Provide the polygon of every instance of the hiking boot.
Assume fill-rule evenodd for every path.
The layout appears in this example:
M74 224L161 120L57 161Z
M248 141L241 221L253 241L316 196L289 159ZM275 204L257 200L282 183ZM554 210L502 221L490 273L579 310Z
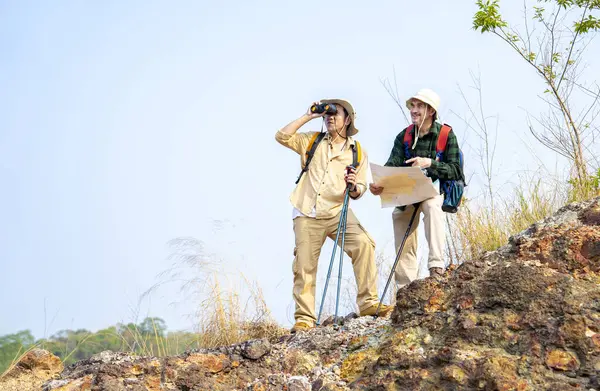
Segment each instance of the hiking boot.
M307 331L315 327L307 323L300 321L298 322L296 322L294 326L291 328L290 333L295 333L299 331Z
M444 272L444 269L440 267L433 267L429 269L430 276L434 278L438 279L442 277Z
M379 317L384 317L388 315L393 309L394 307L390 305L381 304L381 306L377 315ZM378 303L360 312L360 316L375 316L379 303Z

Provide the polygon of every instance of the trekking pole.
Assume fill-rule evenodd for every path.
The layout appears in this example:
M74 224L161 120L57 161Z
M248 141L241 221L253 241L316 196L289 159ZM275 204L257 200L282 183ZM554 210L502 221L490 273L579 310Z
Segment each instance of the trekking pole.
M379 311L388 288L395 271L398 262L403 250L406 241L409 235L411 228L420 205L420 202L413 205L414 209L406 232L399 247L396 258L387 281L377 309L375 315L378 316Z
M347 189L345 195L341 213L340 214L340 220L338 224L336 237L329 266L323 293L316 325L320 325L320 319L328 286L328 284L331 274L336 252L338 241L340 235L342 223L344 223L345 210L347 210L349 194L349 189Z
M324 289L323 293L316 325L320 325L320 319L327 291L329 281L331 274L336 252L338 241L340 235L342 224L345 223L345 215L348 205L349 193L349 189L347 189L345 195L341 213L340 214L340 220L338 224L336 237L329 266Z
M341 218L344 220L341 226L342 232L341 247L339 264L338 275L338 281L336 299L336 305L335 309L334 320L337 319L340 291L341 287L343 259L344 253L345 235L346 231L347 221L348 206L346 206L345 213ZM347 190L347 195L349 192L349 187Z
M329 266L322 298L318 315L316 325L320 325L320 319L328 286L328 284L331 274L336 252L339 237L342 230L342 225L344 226L342 238L342 243L344 240L345 234L346 218L349 200L349 196L350 186L347 186L346 189L343 203L342 208L340 215L340 220L338 224L336 236L331 258ZM336 302L336 315L337 313L337 300ZM343 242L342 244L342 256L343 254ZM339 290L339 281L338 283L338 292Z

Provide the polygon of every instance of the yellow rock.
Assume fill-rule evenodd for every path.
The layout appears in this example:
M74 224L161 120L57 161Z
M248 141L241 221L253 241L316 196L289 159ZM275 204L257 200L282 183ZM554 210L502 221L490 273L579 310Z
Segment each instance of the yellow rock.
M517 314L511 311L507 310L504 314L504 320L508 328L514 331L522 329L520 323L521 317Z
M186 360L187 362L196 364L204 369L209 372L213 373L217 373L223 370L228 362L228 360L226 356L222 354L217 355L213 354L191 354Z
M55 389L52 391L86 391L91 390L93 375L90 374L82 378L76 379L65 385Z
M134 364L129 372L132 375L139 375L143 373L143 369L140 365L136 364L135 365Z
M251 391L266 391L266 389L264 385L259 383L260 384L255 384L251 386Z
M442 379L444 379L463 385L468 381L468 379L465 373L461 368L456 365L452 365L445 367L442 371Z
M362 373L366 367L376 361L378 357L374 349L366 350L350 354L342 363L340 377L347 382L351 382L358 378Z
M0 390L7 391L40 390L44 382L51 379L63 371L64 367L61 361L58 357L47 351L42 349L33 349L25 354L20 358L19 362L2 377L0 379Z
M365 336L359 336L351 339L347 347L351 350L355 350L363 346L367 343L369 337Z
M423 342L423 343L427 345L431 343L433 339L431 335L429 334L428 334L424 337Z
M286 370L292 373L299 375L305 375L311 372L319 363L318 353L306 353L302 351L298 350L289 350L284 359L284 366Z
M546 363L548 367L559 370L567 371L576 370L580 368L580 363L576 355L570 352L556 349L549 352L546 356Z
M445 301L445 296L444 291L438 288L433 292L424 308L425 312L430 313L438 312L446 309L444 307Z
M150 391L159 391L163 389L161 385L161 380L160 376L159 376L153 375L155 376L147 376L144 381L144 384L146 388Z

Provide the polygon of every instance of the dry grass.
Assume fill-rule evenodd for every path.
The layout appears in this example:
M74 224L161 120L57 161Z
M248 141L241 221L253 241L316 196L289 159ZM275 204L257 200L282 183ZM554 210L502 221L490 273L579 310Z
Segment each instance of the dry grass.
M195 312L195 340L190 344L195 348L211 348L238 343L249 339L260 338L276 339L287 332L274 321L265 301L263 292L255 282L251 282L243 275L233 276L235 281L223 271L217 256L206 253L203 242L190 238L177 238L169 243L174 250L170 258L173 262L172 266L159 276L160 281L145 293L142 297L147 297L164 284L174 282L178 284L186 300L196 302L198 306ZM172 348L162 345L160 348L161 352L170 352Z
M228 289L223 289L222 283L216 274L211 279L209 296L201 303L198 313L198 347L211 348L238 343L246 340L260 338L268 338L271 342L288 332L279 326L273 319L265 301L262 291L256 283L250 283L247 279L243 278L249 293L245 306L241 303L239 290L232 287Z
M599 167L594 175L589 175L587 179L581 181L574 179L568 182L570 186L567 197L568 202L575 202L587 200L595 197L600 196L600 169Z
M450 243L449 250L451 259L456 260L460 263L466 260L478 258L486 252L494 250L508 242L509 237L526 229L533 224L549 216L559 208L569 202L589 199L590 194L594 194L590 189L574 188L573 186L556 183L551 185L541 179L522 178L518 186L514 189L507 199L496 201L496 208L492 208L487 202L477 204L470 200L465 201L457 214L449 219Z

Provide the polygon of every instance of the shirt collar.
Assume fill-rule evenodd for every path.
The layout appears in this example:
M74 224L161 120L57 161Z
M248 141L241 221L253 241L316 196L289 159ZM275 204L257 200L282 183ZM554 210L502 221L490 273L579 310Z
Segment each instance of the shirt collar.
M348 142L347 143L348 146L353 146L355 145L355 141L352 136L348 136L347 139ZM331 140L331 136L328 131L326 134L324 138L328 140L329 141Z
M440 124L436 121L434 121L432 125L429 129L429 132L424 136L418 138L427 137L430 135L430 134L436 136L439 134L441 128L441 124ZM413 135L416 135L417 129L417 125L413 126Z

